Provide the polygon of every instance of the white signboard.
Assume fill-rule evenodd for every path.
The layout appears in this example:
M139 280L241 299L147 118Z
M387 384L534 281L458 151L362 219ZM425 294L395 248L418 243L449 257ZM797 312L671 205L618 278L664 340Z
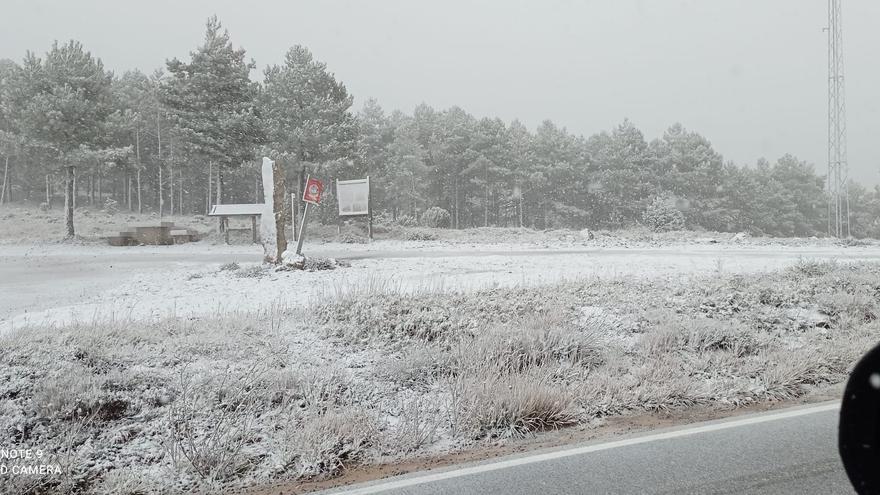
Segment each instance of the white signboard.
M370 190L369 177L362 179L341 181L337 181L337 193L340 216L360 216L369 214L369 194Z

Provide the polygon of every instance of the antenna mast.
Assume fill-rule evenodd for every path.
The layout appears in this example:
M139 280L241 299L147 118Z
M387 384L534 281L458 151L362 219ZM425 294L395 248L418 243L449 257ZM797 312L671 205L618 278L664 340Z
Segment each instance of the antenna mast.
M828 170L827 183L829 196L828 213L828 232L831 237L850 237L850 214L848 188L848 175L844 73L842 37L841 0L828 0L828 94Z

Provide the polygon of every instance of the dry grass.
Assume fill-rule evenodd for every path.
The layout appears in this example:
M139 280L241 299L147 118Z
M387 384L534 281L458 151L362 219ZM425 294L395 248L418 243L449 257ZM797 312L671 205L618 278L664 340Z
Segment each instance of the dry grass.
M647 355L659 355L667 353L695 353L700 354L713 351L726 351L737 357L753 354L759 349L761 336L758 331L748 329L743 323L735 320L720 320L702 317L692 318L672 314L654 323L654 330L642 336L641 347Z
M541 288L493 289L470 295L426 290L411 295L380 279L352 289L344 288L314 306L320 320L306 320L304 310L275 306L257 313L198 319L173 318L151 323L118 319L30 329L0 338L0 428L11 447L41 445L65 466L65 473L27 486L0 479L0 491L15 493L79 492L90 493L141 493L211 490L283 479L314 479L334 476L354 465L467 448L606 417L647 412L674 412L697 406L724 410L760 402L789 400L845 379L849 365L880 338L879 265L803 264L782 272L752 276L709 275L705 279L662 281L582 281Z
M493 370L489 363L480 375L465 375L454 378L450 384L451 397L450 416L454 435L463 435L469 438L479 439L485 437L515 437L534 432L555 429L577 423L579 416L572 406L574 402L572 394L564 388L553 383L553 371L539 368L530 370L526 373L507 373L502 370Z
M369 450L377 441L378 431L377 420L357 409L345 409L340 411L330 411L312 420L300 425L289 425L287 432L287 446L284 450L285 467L294 471L296 477L310 479L331 477L338 474L347 468L364 460L369 454Z

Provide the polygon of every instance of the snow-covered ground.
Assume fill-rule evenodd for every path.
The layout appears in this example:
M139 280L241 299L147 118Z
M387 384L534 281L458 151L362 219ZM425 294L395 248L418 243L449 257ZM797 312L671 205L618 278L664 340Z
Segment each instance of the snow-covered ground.
M533 244L496 244L431 241L378 241L371 244L307 244L306 255L347 259L352 266L321 272L280 272L250 268L259 266L263 250L258 246L197 243L174 246L113 247L100 245L51 244L0 246L0 332L37 323L60 324L98 319L156 319L171 315L194 316L253 311L273 305L303 305L350 291L369 290L421 291L426 290L467 291L496 286L535 285L588 277L686 277L694 274L759 272L789 266L801 259L880 260L880 246L844 247L818 243L814 245L769 245L693 243L655 247L591 247L573 243ZM220 270L221 265L237 261L242 270Z

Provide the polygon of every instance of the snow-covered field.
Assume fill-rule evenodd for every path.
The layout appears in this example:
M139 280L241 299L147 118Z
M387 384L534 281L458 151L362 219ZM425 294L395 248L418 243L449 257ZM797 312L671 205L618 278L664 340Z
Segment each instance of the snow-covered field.
M174 246L111 247L92 243L0 244L0 399L0 432L10 433L13 447L45 448L63 474L32 480L0 480L0 491L69 491L76 487L87 493L170 493L287 483L298 492L304 482L342 475L352 465L376 466L463 452L565 426L598 427L607 418L658 412L686 413L695 408L722 411L773 401L795 401L843 382L849 365L877 339L880 309L876 291L880 245L845 246L829 241L714 240L597 242L564 235L541 240L482 242L460 239L425 241L380 240L370 244L306 243L305 253L312 259L339 259L333 270L279 271L263 264L261 247L203 242Z
M598 277L672 278L711 273L754 273L786 267L800 260L880 260L880 246L843 247L818 242L814 245L699 243L660 246L596 247L580 244L486 243L387 240L366 244L306 244L306 255L347 260L350 266L330 271L280 272L259 268L262 252L260 246L212 244L205 242L171 246L114 247L90 244L0 245L0 330L6 331L32 324L61 324L99 319L157 319L169 316L200 316L259 310L271 306L298 306L321 300L328 295L368 287L397 292L426 291L471 291L484 288L543 285L559 281ZM241 269L221 270L223 265L235 262Z

